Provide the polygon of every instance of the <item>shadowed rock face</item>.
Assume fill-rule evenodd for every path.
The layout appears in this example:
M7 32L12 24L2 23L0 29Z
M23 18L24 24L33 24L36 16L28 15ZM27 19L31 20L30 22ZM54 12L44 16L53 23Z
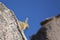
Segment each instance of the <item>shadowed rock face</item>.
M60 15L58 15L52 18L47 19L42 22L41 23L42 27L36 34L31 37L31 40L60 40Z
M0 2L0 40L24 40L24 39L19 28L19 26L17 22L17 20L13 12L6 7L5 5Z
M38 34L33 35L31 38L31 40L47 40L46 35L47 37L46 32L46 30L48 30L44 27L40 29L37 33Z

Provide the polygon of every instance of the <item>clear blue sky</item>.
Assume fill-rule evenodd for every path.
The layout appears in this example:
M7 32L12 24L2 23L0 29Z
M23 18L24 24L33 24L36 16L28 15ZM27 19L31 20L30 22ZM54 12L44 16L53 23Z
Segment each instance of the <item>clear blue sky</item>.
M19 20L24 21L27 16L29 19L29 23L28 21L29 25L29 29L25 30L25 33L28 39L29 40L30 40L29 37L33 34L37 32L40 28L41 27L40 22L46 18L54 16L58 14L60 14L60 0L0 0L0 2L4 3L9 9L13 10L16 16Z

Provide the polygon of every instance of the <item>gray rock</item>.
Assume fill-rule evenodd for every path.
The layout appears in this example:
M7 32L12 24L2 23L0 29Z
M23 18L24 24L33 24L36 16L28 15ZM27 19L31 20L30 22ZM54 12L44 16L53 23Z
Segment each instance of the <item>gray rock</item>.
M40 29L35 35L32 35L31 40L60 40L60 15L56 15L58 16L55 16L51 18L49 18L41 22L42 27Z
M24 40L24 39L19 28L17 21L17 19L12 11L7 8L4 4L0 2L0 40Z

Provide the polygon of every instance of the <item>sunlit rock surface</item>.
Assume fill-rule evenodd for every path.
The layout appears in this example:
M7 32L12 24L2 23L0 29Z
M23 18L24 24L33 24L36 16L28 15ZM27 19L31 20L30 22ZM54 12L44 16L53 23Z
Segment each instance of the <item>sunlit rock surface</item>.
M21 33L18 25L17 20L13 12L6 7L5 5L0 2L0 40L24 40L24 39Z
M41 22L42 28L34 35L32 35L31 40L60 40L60 15L58 15L52 18L49 18Z

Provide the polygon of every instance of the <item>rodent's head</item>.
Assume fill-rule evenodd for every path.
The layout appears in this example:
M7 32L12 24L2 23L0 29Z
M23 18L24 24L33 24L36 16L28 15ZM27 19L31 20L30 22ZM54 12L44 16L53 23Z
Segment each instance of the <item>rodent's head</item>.
M25 28L26 30L28 28L28 24L26 23L23 24Z
M23 30L27 29L28 27L28 23L23 22L19 22L20 29Z
M28 18L26 18L25 22L21 22L21 20L19 23L21 31L22 30L23 30L27 29L29 25L28 24Z

